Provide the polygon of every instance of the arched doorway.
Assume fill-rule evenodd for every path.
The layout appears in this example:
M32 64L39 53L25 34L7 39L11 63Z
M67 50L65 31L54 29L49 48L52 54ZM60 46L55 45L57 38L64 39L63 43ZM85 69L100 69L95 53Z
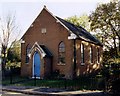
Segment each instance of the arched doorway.
M37 76L35 77L40 78L40 66L41 64L40 55L36 50L33 57L33 77Z

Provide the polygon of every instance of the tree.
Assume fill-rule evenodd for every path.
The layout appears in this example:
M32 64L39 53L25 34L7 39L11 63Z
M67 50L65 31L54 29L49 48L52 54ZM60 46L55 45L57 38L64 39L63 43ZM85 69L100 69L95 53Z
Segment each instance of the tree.
M108 88L113 88L114 86L115 85L116 87L119 82L115 82L117 83L115 84L112 84L112 81L120 80L120 7L119 3L120 4L117 0L116 1L112 0L114 1L104 4L100 4L96 9L89 17L90 17L91 24L90 26L92 31L93 29L96 33L96 36L99 37L105 47L106 50L104 50L103 55L103 61L101 73L108 81L108 83L107 83L109 87ZM114 89L115 92L119 91ZM120 87L116 88L118 89ZM111 89L107 89L109 90Z
M14 67L15 68L20 67L21 57L21 45L19 40L15 42L14 42L12 46L10 47L12 48L9 48L7 56L7 59L6 68Z
M80 16L79 17L75 15L76 16L72 16L65 19L66 20L69 22L70 22L76 25L77 26L81 26L87 30L88 31L90 31L90 27L89 16L86 14L84 14Z
M21 60L21 46L19 45L21 45L19 40L15 42L14 42L12 46L11 45L11 49L10 47L8 51L8 56L7 57L8 61L13 62L20 62Z
M9 49L15 41L16 41L19 34L18 26L17 26L15 21L16 21L15 15L8 14L5 18L0 17L0 42L2 49L1 47L2 51L1 53L2 55L2 71L3 75L4 75L6 63L7 53Z
M109 49L113 49L115 50L115 54L113 55L117 56L120 50L120 8L118 1L114 1L116 2L111 2L106 4L102 4L98 5L98 6L94 12L91 12L93 13L89 16L90 18L91 24L90 26L92 31L93 29L96 33L96 36L100 38L105 47L105 48ZM119 50L117 50L117 45L118 47L119 45L118 49L119 47Z

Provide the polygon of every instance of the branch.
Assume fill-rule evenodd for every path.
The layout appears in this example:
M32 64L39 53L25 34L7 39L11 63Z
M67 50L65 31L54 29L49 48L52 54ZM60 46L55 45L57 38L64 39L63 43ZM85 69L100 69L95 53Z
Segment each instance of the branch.
M120 36L117 31L111 23L111 20L108 21L108 23L105 19L104 21L111 26L112 30L113 31L114 31L117 36L120 37ZM111 18L111 16L106 12L109 17Z
M111 23L110 21L109 24L112 28L112 29L119 38L120 36L114 27Z
M13 44L18 40L16 38L11 44L9 48L11 48Z
M104 41L110 46L113 47L109 42L108 40ZM107 46L107 45L106 44L106 46Z

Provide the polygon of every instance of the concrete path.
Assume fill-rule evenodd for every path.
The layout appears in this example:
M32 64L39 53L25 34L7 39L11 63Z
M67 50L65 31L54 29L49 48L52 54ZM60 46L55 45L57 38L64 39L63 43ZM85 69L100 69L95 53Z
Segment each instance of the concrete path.
M20 95L24 96L26 95L21 93L15 92L3 91L2 92L2 96L6 96L9 95L14 96L19 95L22 96ZM1 96L1 95L0 94L0 96Z
M4 91L16 92L25 94L30 95L35 95L50 96L109 96L109 95L104 93L104 92L96 90L96 91L83 90L82 92L81 90L75 91L71 91L63 89L51 88L38 87L34 87L28 86L30 87L20 86L3 86L2 89Z

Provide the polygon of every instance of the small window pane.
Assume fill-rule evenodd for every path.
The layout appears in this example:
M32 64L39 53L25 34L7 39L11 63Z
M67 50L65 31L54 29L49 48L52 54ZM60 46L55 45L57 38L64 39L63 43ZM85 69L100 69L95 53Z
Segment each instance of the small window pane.
M84 44L81 44L81 63L84 63Z
M99 54L100 56L99 49L99 48L97 48L97 63L101 62L100 61L100 57Z
M61 42L58 47L59 47L58 52L58 63L65 63L65 44L62 42Z
M28 54L31 48L32 47L28 44L26 48L26 63L30 62L29 61L29 59Z
M46 28L42 28L41 31L41 33L46 33Z
M93 63L93 49L91 45L90 50L90 63Z

